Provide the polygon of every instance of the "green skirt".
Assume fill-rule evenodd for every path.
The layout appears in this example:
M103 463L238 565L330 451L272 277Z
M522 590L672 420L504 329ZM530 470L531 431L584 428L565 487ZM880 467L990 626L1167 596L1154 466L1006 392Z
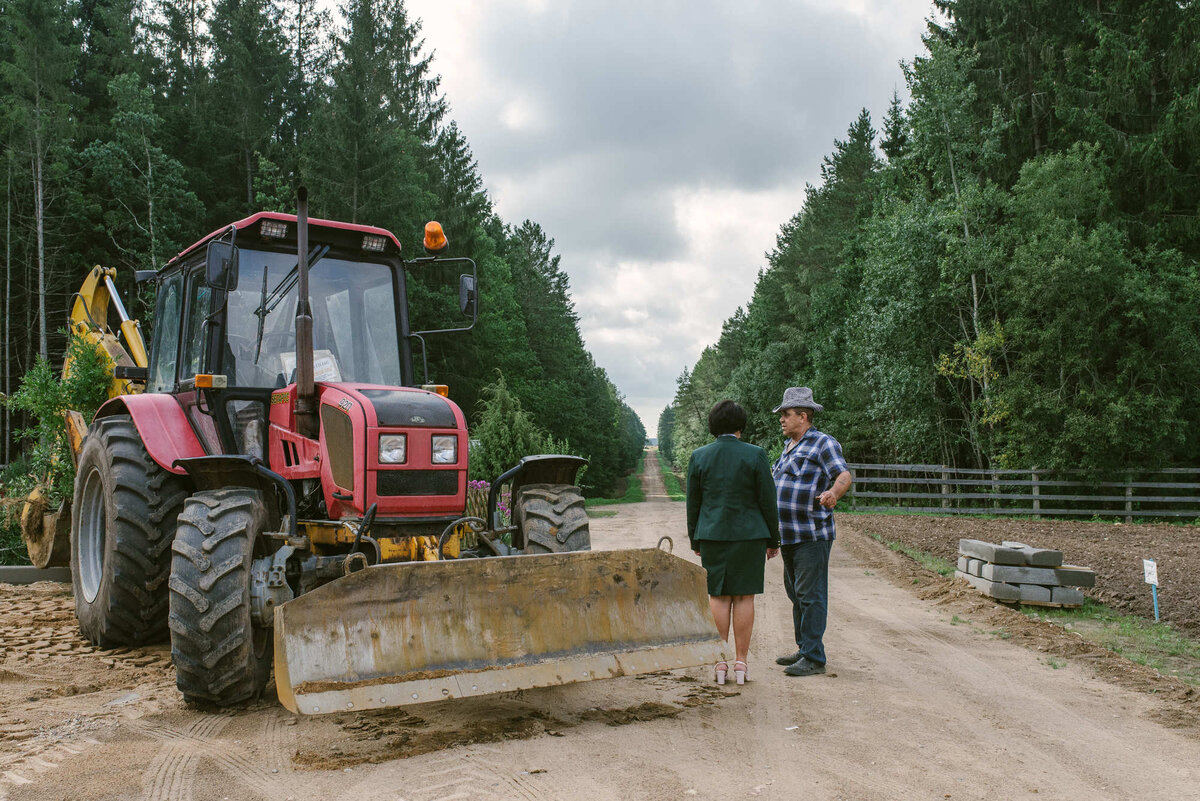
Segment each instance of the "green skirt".
M766 552L770 540L764 539L733 541L697 540L702 564L707 572L708 595L713 596L750 595L763 594Z

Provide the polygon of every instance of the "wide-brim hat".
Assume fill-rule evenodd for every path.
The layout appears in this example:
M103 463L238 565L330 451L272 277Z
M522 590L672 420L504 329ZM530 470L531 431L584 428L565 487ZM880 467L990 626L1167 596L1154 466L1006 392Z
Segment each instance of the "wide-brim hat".
M777 413L786 408L806 408L818 412L823 411L824 407L814 401L812 390L807 387L790 387L785 390L781 404L773 409L772 413Z

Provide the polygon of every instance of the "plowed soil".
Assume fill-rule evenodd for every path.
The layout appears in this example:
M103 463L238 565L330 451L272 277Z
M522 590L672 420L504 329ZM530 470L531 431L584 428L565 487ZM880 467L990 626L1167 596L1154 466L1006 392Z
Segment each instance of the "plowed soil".
M988 601L966 586L933 574L867 536L868 532L951 557L961 535L986 540L1013 539L1065 550L1070 561L1098 569L1100 598L1138 610L1139 581L1113 579L1129 561L1138 580L1143 546L1160 560L1164 609L1182 624L1185 542L1183 530L1164 529L1162 540L1142 541L1142 528L1079 527L1067 523L1007 530L990 522L842 515L832 559L828 673L792 680L774 664L774 656L792 650L791 610L783 592L780 560L770 560L750 651L750 681L742 687L713 685L711 666L363 713L295 718L268 693L255 704L224 710L189 707L178 697L167 645L102 652L79 639L68 586L0 586L0 799L50 801L57 799L435 801L442 799L818 799L1067 799L1196 798L1200 778L1200 703L1192 687L1091 645L1072 632ZM593 544L599 549L652 547L668 534L687 560L683 505L663 497L653 453L646 461L646 503L610 507L613 516L592 519Z
M1062 550L1066 563L1089 567L1097 573L1096 586L1085 594L1117 610L1153 620L1153 600L1150 586L1144 582L1143 559L1154 559L1157 563L1160 617L1194 638L1200 638L1200 527L1159 524L1130 525L1056 520L1034 521L1027 520L855 514L842 517L850 527L936 555L953 563L957 558L959 539L976 539L994 543L1016 540L1036 547Z

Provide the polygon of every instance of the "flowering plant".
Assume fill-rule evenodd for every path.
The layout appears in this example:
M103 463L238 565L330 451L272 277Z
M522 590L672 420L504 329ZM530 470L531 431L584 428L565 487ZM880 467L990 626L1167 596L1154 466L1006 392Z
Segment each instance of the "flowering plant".
M486 518L487 513L486 504L491 485L489 481L477 480L469 480L468 485L468 511L476 516ZM506 489L501 492L497 501L497 509L500 517L499 526L505 526L511 525L512 518L511 499L511 489ZM507 533L501 537L511 545L511 535Z

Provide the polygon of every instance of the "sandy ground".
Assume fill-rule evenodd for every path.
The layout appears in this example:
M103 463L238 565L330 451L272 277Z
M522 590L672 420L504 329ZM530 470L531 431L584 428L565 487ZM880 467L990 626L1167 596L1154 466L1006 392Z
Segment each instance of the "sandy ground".
M703 668L359 714L296 719L268 698L250 708L214 713L188 708L178 698L166 647L102 653L83 644L76 635L68 592L61 585L0 586L0 799L344 799L348 801L431 801L435 799L827 799L1200 798L1200 736L1195 693L1176 682L1078 645L1071 633L1046 629L925 573L858 532L847 515L832 557L828 674L796 680L782 675L772 658L791 649L791 624L779 560L771 560L751 651L751 680L744 688L716 688ZM650 480L647 503L610 507L617 515L591 521L597 548L651 547L667 533L687 559L683 504L668 501ZM647 458L648 479L658 475L653 458Z

